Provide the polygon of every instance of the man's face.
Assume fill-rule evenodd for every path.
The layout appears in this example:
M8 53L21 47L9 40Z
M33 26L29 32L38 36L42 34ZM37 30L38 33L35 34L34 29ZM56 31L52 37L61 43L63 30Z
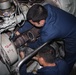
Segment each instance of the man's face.
M44 26L45 22L45 20L38 21L40 22L38 23L39 22L34 22L31 20L29 20L30 23L37 27L41 27Z

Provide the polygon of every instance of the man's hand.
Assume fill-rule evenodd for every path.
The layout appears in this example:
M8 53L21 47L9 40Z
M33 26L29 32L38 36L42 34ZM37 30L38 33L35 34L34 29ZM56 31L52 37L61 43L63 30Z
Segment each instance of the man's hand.
M34 57L31 59L38 60L38 58L36 57Z
M9 40L15 41L16 40L18 36L14 33L12 33L9 38Z
M37 55L32 58L32 59L38 61L38 56Z
M18 37L20 34L17 30L16 32L11 34L9 38L10 40L15 41Z
M25 53L23 51L19 51L21 52L19 53L22 60L25 56Z

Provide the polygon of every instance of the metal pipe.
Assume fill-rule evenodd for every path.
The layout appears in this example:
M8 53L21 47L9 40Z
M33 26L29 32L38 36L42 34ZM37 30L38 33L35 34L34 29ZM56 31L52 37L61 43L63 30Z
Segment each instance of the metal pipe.
M1 0L0 3L0 9L7 9L11 7L10 1L8 0Z
M19 70L22 64L26 61L33 56L44 46L49 42L47 42L45 43L39 47L34 51L30 54L20 61L16 69L16 71L18 74L19 75Z

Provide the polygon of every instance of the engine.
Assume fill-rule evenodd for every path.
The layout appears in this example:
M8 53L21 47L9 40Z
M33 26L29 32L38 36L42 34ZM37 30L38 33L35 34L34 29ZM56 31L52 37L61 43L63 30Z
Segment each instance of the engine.
M16 28L18 28L22 26L24 24L26 20L26 15L29 9L33 4L38 3L39 3L43 5L49 2L49 3L53 5L61 8L62 9L66 10L71 13L75 15L74 11L75 9L75 7L72 13L71 9L71 5L73 2L70 4L68 4L69 6L69 10L65 9L68 8L68 6L66 6L66 1L65 3L64 7L65 6L64 8L62 3L60 3L60 0L0 0L0 64L3 64L1 65L6 67L3 68L5 72L6 73L4 74L4 71L3 73L1 69L0 74L1 75L14 75L14 74L19 75L19 73L15 74L17 73L13 73L16 72L20 72L15 70L20 70L19 69L21 64L26 60L35 54L42 46L37 49L36 52L34 52L32 53L33 50L30 48L24 47L25 42L26 42L30 41L28 42L35 41L39 36L39 32L38 34L39 29L35 28L33 28L19 36L19 38L17 38L15 42L9 40L9 38L10 34L16 30ZM26 55L27 59L26 57L25 59L21 61L21 59L19 53L20 49L24 50L25 48L26 50ZM56 44L56 42L54 42L50 45L53 46L57 49L58 49L58 44L61 45L60 48L61 49L62 49L62 45L63 43L61 40L59 43L59 40ZM34 70L35 69L35 65L38 67L36 68L40 68L40 66L37 62L33 62L32 65L34 66ZM31 71L29 70L33 68L33 67L31 68L28 67L28 71ZM64 52L60 53L60 54L64 56ZM57 52L57 56L59 55ZM46 43L43 45L44 46ZM66 0L62 0L64 1ZM62 51L64 50L60 50ZM28 55L29 54L31 55ZM17 69L16 68L17 66Z
M9 37L11 33L15 31L16 27L18 27L18 28L24 24L26 20L26 16L27 12L32 5L37 2L36 1L36 0L26 0L24 3L24 0L23 1L23 2L16 0L0 0L0 61L1 61L0 63L4 66L6 67L4 68L3 68L5 73L10 75L12 74L14 74L12 73L16 71L14 71L17 66L17 65L21 60L19 53L19 50L23 48L20 48L26 43L24 42L31 41L35 41L38 36L39 38L38 30L39 32L39 29L33 28L31 29L27 32L21 35L20 36L15 42L9 40ZM30 48L29 48L30 51L25 50L27 51L27 56L28 54L31 50ZM38 1L37 1L39 3L43 1L40 0ZM5 74L0 72L1 75L3 75ZM7 70L9 71L6 71Z

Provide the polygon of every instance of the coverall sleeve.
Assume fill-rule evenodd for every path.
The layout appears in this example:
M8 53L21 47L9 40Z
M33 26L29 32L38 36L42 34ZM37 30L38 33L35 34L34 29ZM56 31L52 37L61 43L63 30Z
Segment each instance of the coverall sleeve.
M27 43L30 48L35 49L42 45L44 42L43 42L41 37L40 37L36 40L38 41Z
M27 21L26 21L22 27L17 31L20 33L22 33L32 28L34 26L32 24Z
M59 33L60 33L57 29L53 28L51 28L45 31L41 32L40 37L34 42L27 43L29 44L27 45L31 48L36 49L37 48L46 42L49 42L54 39L60 36Z

